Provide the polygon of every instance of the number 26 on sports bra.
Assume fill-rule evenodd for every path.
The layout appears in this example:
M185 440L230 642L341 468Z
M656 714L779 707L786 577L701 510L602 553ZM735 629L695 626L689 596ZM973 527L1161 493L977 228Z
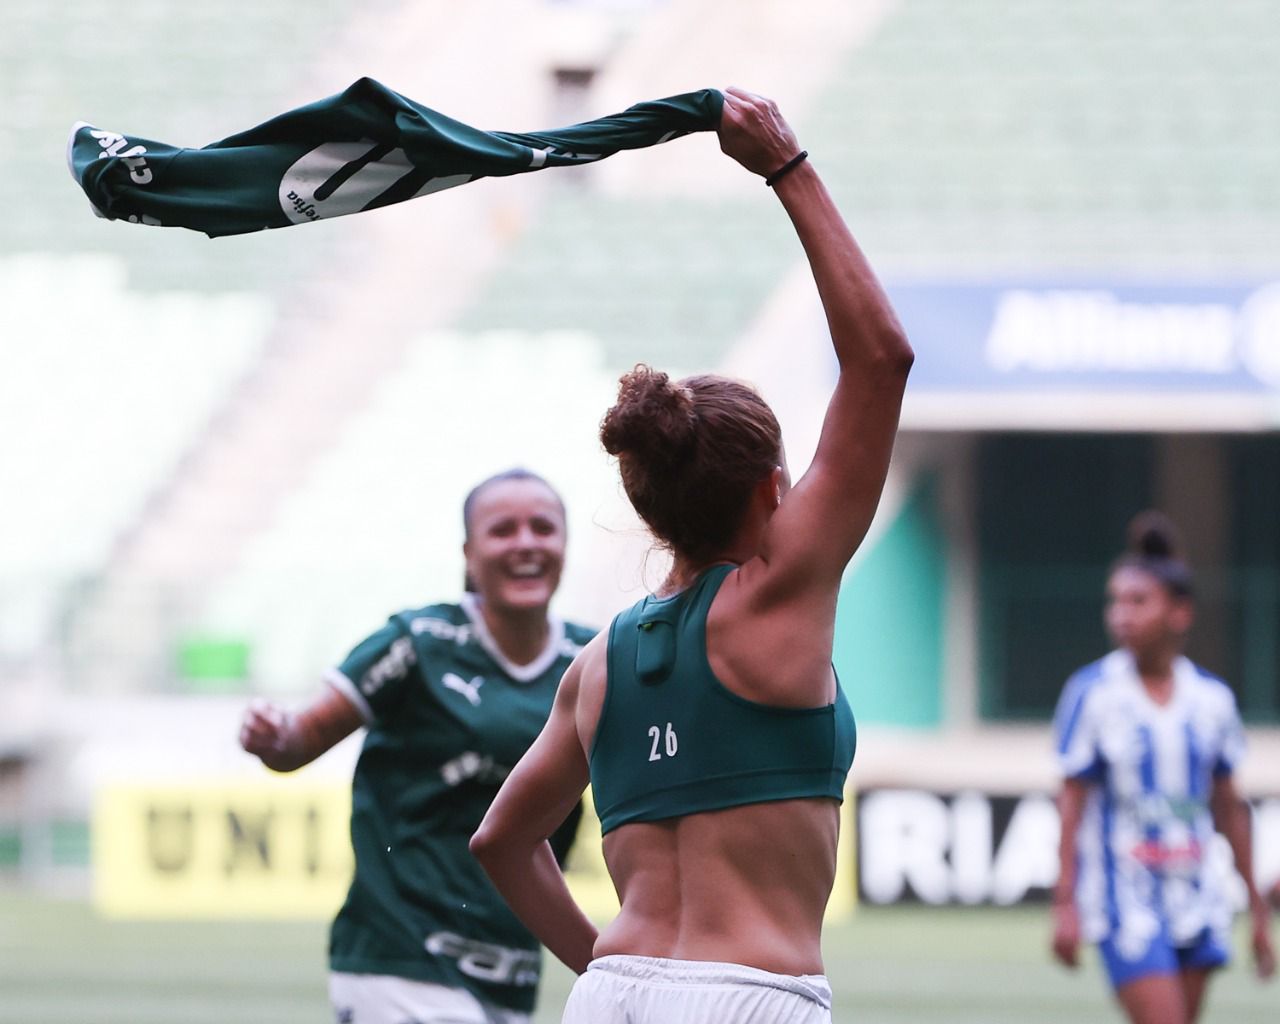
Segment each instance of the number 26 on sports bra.
M659 745L663 743L663 732L657 724L648 728L648 734L652 742L651 749L648 760L652 762L661 760L663 755ZM667 722L665 729L665 752L667 757L675 757L678 751L678 739L671 722Z

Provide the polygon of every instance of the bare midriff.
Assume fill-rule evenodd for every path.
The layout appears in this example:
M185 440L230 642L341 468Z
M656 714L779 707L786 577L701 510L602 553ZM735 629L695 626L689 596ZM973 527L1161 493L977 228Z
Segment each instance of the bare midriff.
M595 956L621 954L742 964L782 975L823 974L820 936L824 912L834 881L835 851L839 828L839 805L832 799L797 799L755 804L695 814L666 821L622 825L604 838L604 854L622 904L618 916L602 931L594 947Z

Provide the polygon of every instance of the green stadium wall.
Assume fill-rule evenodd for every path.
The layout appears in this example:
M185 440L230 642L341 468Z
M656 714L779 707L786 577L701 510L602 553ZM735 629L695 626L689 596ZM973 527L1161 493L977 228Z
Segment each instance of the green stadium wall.
M836 620L833 660L860 723L925 728L940 726L943 715L942 691L946 558L937 505L937 479L932 473L921 478L886 531L848 573L841 590Z

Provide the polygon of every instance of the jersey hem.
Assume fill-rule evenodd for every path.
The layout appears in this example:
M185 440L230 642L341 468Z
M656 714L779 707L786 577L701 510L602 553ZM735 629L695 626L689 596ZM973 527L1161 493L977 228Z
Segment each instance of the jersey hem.
M831 799L843 804L843 778L838 791L834 785L838 772L808 773L795 778L790 789L779 790L763 795L757 790L745 790L735 794L709 793L700 800L695 799L672 811L649 807L604 811L600 813L602 836L626 824L668 820L735 807L797 799ZM762 770L746 775L696 780L690 783L644 794L644 800L660 799L673 792L714 783L720 788L727 781L746 783L762 775L777 780L778 772L770 770ZM819 777L826 783L822 791L816 791L813 782Z
M433 968L418 961L392 961L354 957L330 957L329 968L330 973L386 976L431 983L468 992L482 1002L513 1011L532 1013L536 1002L536 985L529 986L519 994L525 998L505 998L492 988L469 982L465 975Z

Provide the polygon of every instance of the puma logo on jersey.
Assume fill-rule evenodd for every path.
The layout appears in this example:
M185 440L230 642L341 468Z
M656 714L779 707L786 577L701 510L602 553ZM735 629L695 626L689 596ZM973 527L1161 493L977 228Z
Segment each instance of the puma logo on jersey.
M474 706L479 706L481 699L479 691L484 682L483 677L479 676L473 677L470 682L465 681L456 674L447 672L442 676L442 684L447 688L461 694Z

